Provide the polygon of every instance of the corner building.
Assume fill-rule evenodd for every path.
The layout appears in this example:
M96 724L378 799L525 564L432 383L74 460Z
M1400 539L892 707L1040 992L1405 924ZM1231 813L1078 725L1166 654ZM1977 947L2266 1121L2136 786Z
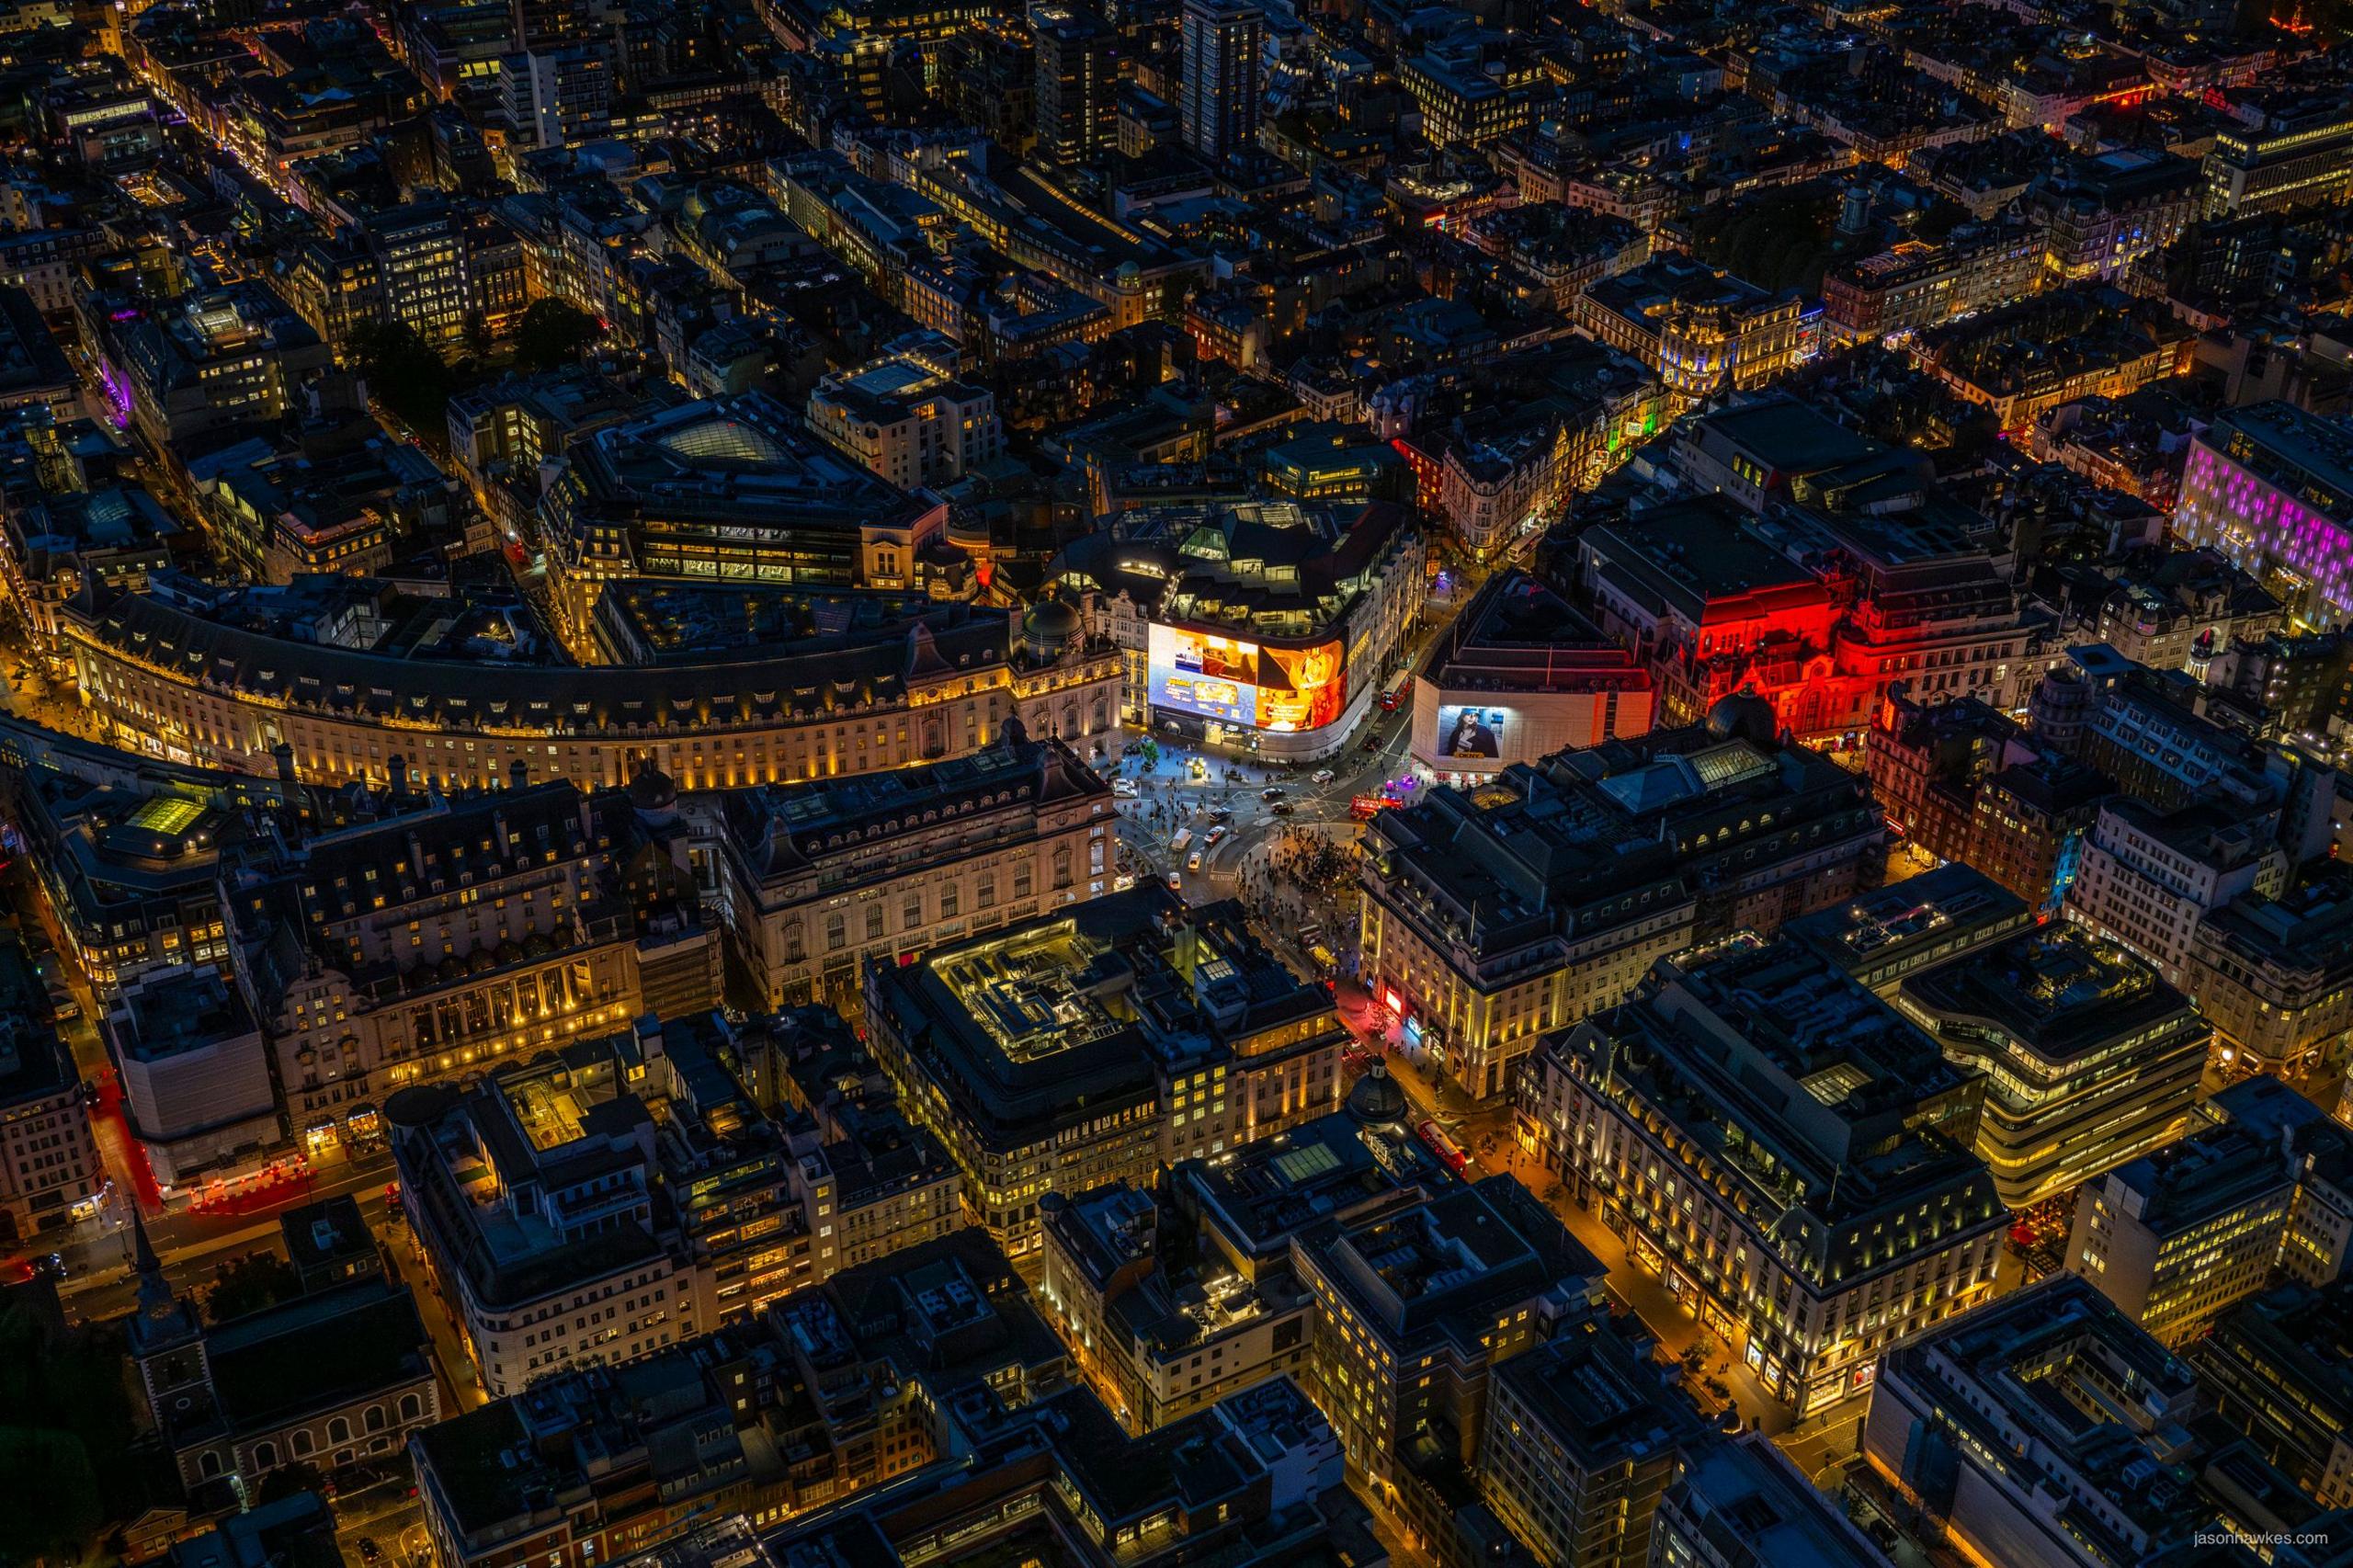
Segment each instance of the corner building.
M1771 933L1784 922L1876 885L1883 870L1885 825L1864 782L1824 756L1776 737L1769 706L1739 696L1719 703L1707 722L1552 756L1540 767L1514 766L1468 790L1433 790L1414 806L1381 812L1364 841L1363 972L1369 992L1403 1020L1409 1047L1427 1051L1466 1093L1483 1100L1503 1093L1540 1037L1617 1004L1658 959L1742 928Z
M1110 789L1059 741L1030 741L1017 722L1007 724L998 744L976 755L870 776L731 791L722 810L727 926L750 973L759 978L772 1008L816 999L855 1007L862 963L912 956L932 946L1105 892L1116 857L1116 818Z
M1561 750L1640 735L1650 730L1654 707L1652 677L1625 648L1594 626L1540 580L1516 568L1496 574L1433 644L1415 671L1409 757L1417 774L1458 788L1476 785L1513 764L1535 764Z
M2187 1135L2081 1187L2067 1244L2066 1267L2090 1282L2152 1336L2171 1346L2191 1342L2233 1304L2264 1289L2279 1273L2316 1285L2345 1273L2348 1214L2347 1163L2353 1136L2314 1105L2275 1078L2263 1074L2236 1082L2199 1106Z
M44 987L20 945L0 945L0 1240L15 1243L68 1223L74 1206L94 1194L105 1177L72 1051L58 1031Z
M1496 1370L1576 1324L1600 1315L1601 1264L1512 1177L1497 1176L1310 1226L1291 1238L1293 1271L1313 1301L1307 1385L1364 1481L1449 1563L1472 1560L1477 1545L1463 1536L1483 1525L1473 1473L1488 1423Z
M1984 1107L1975 1147L1987 1165L2004 1205L2014 1210L2029 1208L2178 1137L2196 1100L2211 1032L2188 1002L2129 951L2092 937L2080 926L2054 924L1903 981L1893 997L1897 1009L1936 1037L1949 1059L1984 1075Z
M1158 733L1216 750L1293 762L1328 756L1344 745L1368 713L1420 616L1426 593L1427 541L1408 511L1384 501L1355 507L1256 501L1134 506L1063 551L1051 575L1078 597L1077 618L1098 642L1120 650L1130 716ZM1032 616L1067 613L1050 600Z
M2006 1215L1984 1165L1969 1149L1979 1110L1977 1085L1942 1061L1934 1043L1827 962L1793 943L1742 935L1662 962L1629 1002L1543 1040L1521 1081L1519 1135L1650 1271L1758 1372L1767 1388L1802 1415L1869 1388L1880 1348L1990 1297Z
M2199 1456L2183 1426L2199 1414L2200 1395L2192 1371L2078 1278L2053 1276L1893 1350L1884 1358L1865 1425L1863 1452L1874 1470L1972 1562L2082 1568L2155 1562L2170 1547L2188 1562L2192 1537L2221 1528L2218 1511L2190 1480Z
M2283 597L2291 615L2315 629L2335 629L2353 618L2353 566L2347 554L2353 537L2353 436L2343 421L2324 418L2280 401L2224 411L2191 441L2172 528L2184 546L2211 547Z
M963 1175L968 1210L1025 1269L1040 1266L1041 1198L1051 1192L1073 1196L1119 1181L1149 1186L1163 1165L1224 1153L1339 1108L1338 1050L1347 1037L1325 991L1297 980L1246 930L1241 906L1230 902L1191 909L1155 883L937 947L913 963L870 965L864 992L870 1043L911 1118L940 1139Z
M1494 1377L1480 1467L1482 1493L1519 1540L1530 1544L1540 1561L1563 1568L1641 1568L1652 1560L1654 1524L1664 1494L1692 1458L1705 1454L1712 1430L1688 1395L1663 1378L1648 1342L1620 1326L1630 1320L1601 1317L1574 1324L1545 1345L1506 1362Z

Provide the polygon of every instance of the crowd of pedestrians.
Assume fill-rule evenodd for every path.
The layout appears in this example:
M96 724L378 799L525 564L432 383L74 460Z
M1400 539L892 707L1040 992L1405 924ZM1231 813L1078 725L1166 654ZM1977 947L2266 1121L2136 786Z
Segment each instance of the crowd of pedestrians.
M1337 974L1354 973L1357 918L1355 833L1345 824L1286 823L1271 844L1252 849L1230 866L1236 895L1270 936L1313 960L1302 933L1315 928ZM1294 765L1197 757L1154 745L1131 750L1120 769L1137 792L1121 806L1140 843L1129 851L1122 864L1139 877L1157 877L1183 869L1186 858L1222 823L1231 827L1233 812L1256 806L1258 790L1305 775ZM1177 832L1189 827L1194 834L1183 850L1176 849Z

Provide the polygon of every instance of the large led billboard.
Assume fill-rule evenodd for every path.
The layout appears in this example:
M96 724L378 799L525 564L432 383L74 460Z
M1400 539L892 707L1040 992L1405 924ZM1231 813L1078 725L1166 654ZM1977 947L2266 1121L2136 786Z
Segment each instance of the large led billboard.
M1337 640L1303 648L1267 648L1245 640L1154 624L1149 630L1147 664L1152 703L1234 725L1284 733L1318 729L1337 722L1346 709L1345 652Z

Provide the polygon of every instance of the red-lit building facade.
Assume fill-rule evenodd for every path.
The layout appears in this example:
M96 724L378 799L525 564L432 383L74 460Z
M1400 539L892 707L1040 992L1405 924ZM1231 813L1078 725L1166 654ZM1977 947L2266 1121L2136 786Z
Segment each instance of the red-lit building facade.
M1578 538L1580 585L1603 629L1634 647L1653 674L1662 724L1692 722L1724 695L1748 689L1770 701L1784 730L1833 751L1859 751L1893 682L1924 697L1977 696L2003 710L2017 706L2042 656L2040 631L2023 615L2002 559L1967 542L1956 529L1902 517L1835 516L1788 506L1758 518L1712 496L1653 507L1624 522L1597 523Z

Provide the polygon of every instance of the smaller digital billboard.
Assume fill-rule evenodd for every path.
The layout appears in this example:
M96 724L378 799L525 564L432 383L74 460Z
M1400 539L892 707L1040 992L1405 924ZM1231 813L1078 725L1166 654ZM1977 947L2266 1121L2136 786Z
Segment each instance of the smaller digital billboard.
M1222 636L1157 624L1149 628L1148 652L1150 663L1176 674L1256 686L1259 678L1258 648L1255 643Z
M1156 668L1153 671L1153 700L1162 706L1245 727L1256 726L1256 702L1257 687L1189 675L1165 674Z
M1438 756L1478 760L1497 760L1502 756L1506 737L1512 722L1511 710L1500 706L1445 706L1438 710L1436 750Z

